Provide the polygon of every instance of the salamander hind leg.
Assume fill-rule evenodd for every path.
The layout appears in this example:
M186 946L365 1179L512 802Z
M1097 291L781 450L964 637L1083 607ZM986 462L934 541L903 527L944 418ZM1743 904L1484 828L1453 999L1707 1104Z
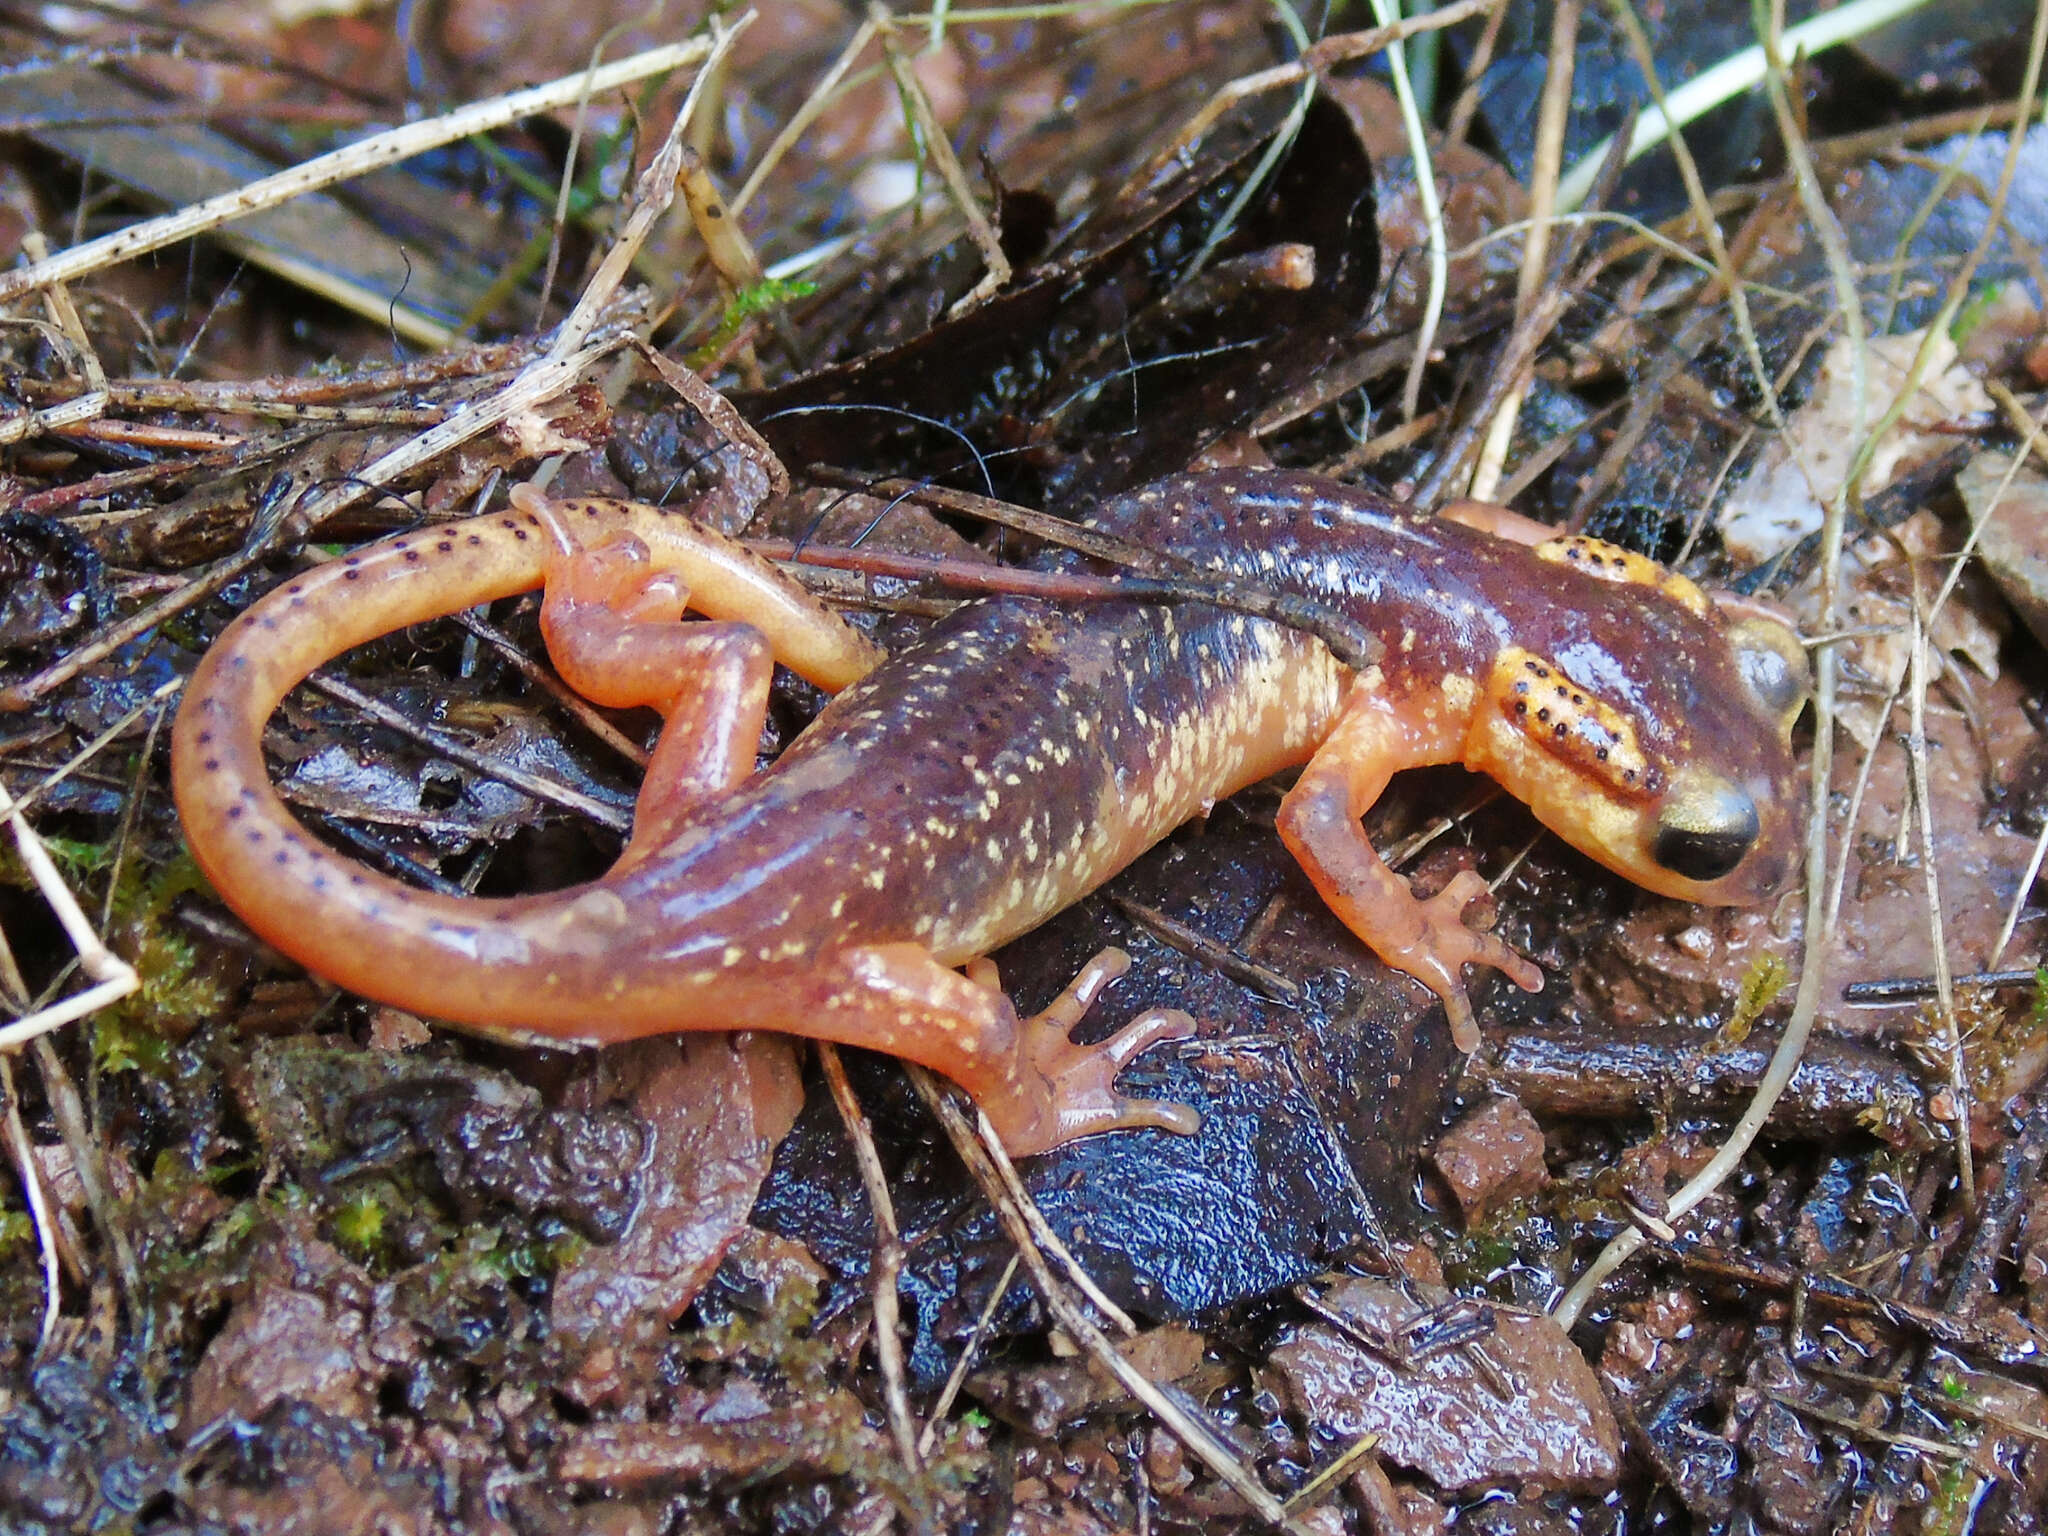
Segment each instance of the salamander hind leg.
M582 695L611 708L655 708L665 719L637 800L633 835L618 867L629 867L664 848L680 819L698 804L728 791L751 771L767 709L774 660L767 639L748 625L730 622L681 622L690 594L678 575L653 569L646 546L630 535L589 549L570 547L555 558L548 575L541 623L551 659L566 681Z
M826 1012L860 1013L860 1021L813 1016L802 1032L900 1055L931 1067L966 1088L1013 1155L1031 1155L1098 1132L1151 1127L1187 1134L1199 1128L1199 1113L1183 1104L1127 1097L1114 1092L1114 1080L1130 1061L1155 1044L1192 1035L1195 1021L1180 1010L1152 1009L1097 1045L1076 1045L1068 1035L1106 985L1127 971L1130 960L1116 949L1098 954L1044 1011L1021 1020L1004 994L989 984L994 970L977 966L975 980L942 966L919 944L898 943L853 947L827 959L833 986Z
M1114 1093L1112 1084L1123 1068L1153 1045L1191 1037L1197 1031L1194 1018L1180 1009L1148 1009L1106 1039L1091 1045L1074 1044L1070 1034L1105 988L1129 971L1131 960L1123 950L1112 947L1099 951L1045 1009L1021 1021L1020 1054L1054 1090L1053 1107L1059 1121L1061 1142L1099 1131L1153 1126L1189 1135L1199 1128L1200 1114L1189 1106L1163 1101L1130 1098ZM1016 1144L1011 1135L1004 1134L1006 1148ZM991 1113L991 1119L1002 1132L1001 1118Z
M546 578L550 590L561 584L576 602L612 607L628 620L648 623L680 617L684 605L712 620L744 623L764 635L777 661L826 690L835 692L866 674L884 658L882 650L785 573L739 543L675 511L634 503L585 498L549 499L527 486L514 486L508 496L514 507L545 529L554 551Z

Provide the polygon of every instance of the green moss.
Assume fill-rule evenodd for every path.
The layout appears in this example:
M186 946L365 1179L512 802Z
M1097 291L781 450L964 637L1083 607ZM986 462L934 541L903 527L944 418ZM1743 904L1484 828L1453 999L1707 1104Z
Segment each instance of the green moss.
M32 1248L35 1242L35 1231L32 1219L26 1211L0 1211L0 1260L11 1259L21 1250Z
M2001 281L1987 284L1975 289L1959 308L1949 328L1950 339L1959 347L1965 344L1992 311L2005 291L2005 284Z
M333 1229L340 1246L360 1257L369 1257L376 1253L383 1241L385 1226L384 1206L374 1193L357 1193L342 1204L333 1217Z
M1730 1019L1717 1034L1714 1048L1720 1050L1739 1045L1746 1040L1755 1023L1782 993L1790 978L1789 966L1778 954L1768 953L1757 957L1744 975Z
M1949 1536L1970 1530L1978 1493L1982 1482L1981 1476L1968 1459L1937 1460L1930 1499L1917 1528L1928 1536Z
M104 908L109 915L105 941L136 969L138 989L94 1016L93 1049L100 1071L163 1074L170 1070L170 1042L184 1037L219 1012L225 1000L218 983L197 973L197 946L168 921L178 899L207 886L196 864L184 849L167 861L154 863L133 850L119 861L112 901L105 900L105 879L117 864L114 839L96 842L46 835L41 840L83 907L89 912ZM0 881L28 889L35 885L11 843L0 846Z
M93 1024L91 1045L95 1067L104 1073L138 1072L155 1078L168 1075L170 1050L168 1042L162 1037L134 1027L122 1019L109 1015L96 1019Z
M71 882L87 881L104 873L112 864L114 853L112 841L92 842L55 835L41 835L40 840L61 873ZM9 882L25 887L32 886L33 882L19 861L18 850L9 842L5 854L0 856L0 868L4 868Z
M170 1068L170 1043L189 1034L221 1011L226 999L217 981L197 972L197 945L167 922L176 900L206 886L190 854L181 849L176 857L152 869L141 858L124 859L113 902L109 941L137 969L138 989L97 1016L93 1048L103 1070L166 1074Z
M817 291L817 284L803 280L765 279L760 283L736 293L729 301L706 340L686 358L688 366L698 369L710 366L749 320L811 295Z

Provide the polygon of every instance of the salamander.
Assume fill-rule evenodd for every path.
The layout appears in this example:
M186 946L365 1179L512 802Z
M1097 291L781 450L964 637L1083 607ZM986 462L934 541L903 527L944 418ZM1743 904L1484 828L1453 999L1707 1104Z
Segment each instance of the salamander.
M1211 571L1325 605L1377 637L1376 655L1342 660L1319 638L1228 607L1120 598L1074 605L1012 595L968 603L889 659L779 571L669 509L516 491L510 511L394 536L291 578L233 621L191 677L173 734L173 787L193 854L222 897L267 941L350 991L453 1023L515 1036L598 1043L665 1031L760 1028L872 1048L924 1063L963 1086L1019 1155L1116 1127L1195 1128L1189 1107L1117 1094L1113 1080L1135 1054L1194 1030L1186 1014L1155 1009L1097 1045L1074 1045L1067 1033L1126 961L1106 951L1040 1015L1019 1017L984 956L1102 883L1170 831L1246 785L1298 766L1277 830L1329 906L1373 951L1440 997L1460 1047L1479 1043L1461 972L1476 963L1534 991L1541 971L1462 914L1486 884L1470 870L1424 901L1374 853L1359 819L1399 769L1453 762L1490 775L1574 847L1652 891L1705 903L1751 904L1771 896L1791 873L1804 819L1789 738L1808 686L1804 652L1788 627L1752 607L1721 608L1688 579L1599 540L1490 532L1300 472L1237 468L1166 479L1103 503L1088 522ZM261 745L266 721L288 690L331 657L400 627L539 586L549 654L569 684L604 706L651 706L666 716L623 855L599 880L546 894L476 900L419 891L361 867L305 833L269 784ZM757 772L754 757L776 660L837 695L785 752Z

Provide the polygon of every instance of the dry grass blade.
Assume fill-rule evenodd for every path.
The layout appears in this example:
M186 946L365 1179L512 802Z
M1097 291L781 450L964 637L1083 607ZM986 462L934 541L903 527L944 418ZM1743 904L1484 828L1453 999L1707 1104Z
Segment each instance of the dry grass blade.
M30 412L0 424L0 445L96 418L109 404L108 382L97 353L65 286L54 283L44 294L46 312L59 337L58 351L74 356L87 384L85 392L64 404ZM41 232L33 229L23 236L22 248L32 261L40 261L48 255L47 244Z
M1404 42L1396 36L1387 43L1387 62L1411 156L1420 213L1426 229L1429 276L1425 304L1402 392L1401 413L1404 420L1418 415L1422 384L1443 314L1448 285L1448 244L1430 144L1407 68ZM1372 0L1373 12L1385 28L1399 20L1397 0Z
M385 454L341 483L315 494L294 511L293 521L310 533L378 489L427 464L520 413L540 407L577 383L588 369L629 344L628 336L606 330L594 341L563 357L538 359L501 390L486 399L468 404L447 420Z
M496 394L463 407L444 421L378 458L341 484L320 493L298 508L294 518L305 530L314 530L365 496L527 410L538 408L576 383L587 369L635 340L628 325L604 322L630 265L657 218L673 198L685 148L685 133L704 77L701 71L662 148L636 185L635 208L546 350ZM739 27L721 30L707 53L729 49ZM545 465L533 482L543 487L552 474Z
M839 88L858 57L875 35L875 21L864 19L831 66L812 86L803 103L770 143L739 192L727 202L734 224L777 166L815 122L836 101Z
M11 1053L0 1053L0 1095L5 1099L4 1132L8 1150L14 1164L37 1236L44 1290L42 1319L38 1342L38 1353L48 1350L61 1313L64 1266L60 1261L61 1229L54 1219L32 1142L22 1120Z
M1012 1252L983 1306L975 1325L946 1379L916 1445L921 1458L928 1459L938 1448L939 1436L959 1392L982 1349L999 1306L1008 1294L1022 1259ZM894 1511L884 1504L866 1527L854 1526L861 1536L881 1536L894 1518Z
M966 1343L950 1371L930 1414L919 1442L920 1452L928 1457L937 1447L937 1439L943 1424L973 1364L979 1357L998 1309L1009 1292L1021 1263L1020 1256L1012 1252L985 1302Z
M83 768L107 746L123 734L140 719L179 693L183 686L183 678L173 678L158 687L146 698L128 710L79 749L66 761L32 786L15 802L14 811L26 816L41 799Z
M658 218L673 199L688 149L687 132L712 71L710 66L727 55L737 37L755 18L747 11L729 28L713 22L714 37L705 60L672 124L664 144L634 187L632 210L618 236L586 284L572 312L562 323L548 349L549 359L560 360L582 345L594 332Z
M938 1118L954 1148L987 1195L1057 1324L1132 1397L1144 1405L1182 1444L1249 1506L1257 1518L1294 1536L1312 1536L1312 1532L1263 1486L1252 1469L1243 1463L1222 1433L1203 1418L1198 1409L1150 1381L1125 1358L1090 1316L1068 1296L1051 1269L1021 1206L1005 1186L992 1160L990 1145L978 1138L953 1098L922 1067L906 1066L914 1085Z
M1134 1319L1109 1298L1047 1221L1025 1187L1005 1149L984 1116L976 1116L983 1152L1005 1195L1027 1226L1038 1249L1057 1259L1075 1288L1126 1337L1134 1337L1141 1331Z
M1353 1475L1377 1448L1381 1437L1375 1434L1366 1434L1355 1440L1328 1463L1317 1471L1287 1501L1285 1507L1290 1515L1297 1515L1317 1507L1347 1477Z
M1970 1448L1944 1444L1926 1437L1872 1426L1848 1415L1827 1410L1784 1393L1772 1391L1763 1395L1800 1415L1839 1430L1852 1437L1866 1442L1908 1449L1927 1455L1962 1461L1970 1460Z
M419 723L339 678L318 672L308 679L308 685L376 724L410 738L444 758L515 788L539 801L583 817L622 835L630 833L633 818L627 811L590 796L566 784L476 751L449 733Z
M1626 147L1626 162L1632 162L1667 139L1673 128L1693 121L1713 107L1756 86L1770 73L1763 46L1749 47L1691 78L1655 111L1644 113L1635 124ZM1852 0L1790 29L1781 29L1780 47L1784 56L1814 54L1858 38L1927 5L1930 0ZM1572 211L1582 204L1611 145L1605 142L1595 146L1564 178L1559 189L1559 211Z
M1907 748L1914 815L1920 847L1932 951L1937 1007L1946 1038L1943 1044L1955 1103L1959 1192L1966 1207L1976 1204L1976 1185L1970 1134L1972 1096L1966 1067L1964 1042L1957 1014L1942 908L1929 774L1925 708L1929 682L1929 633L1918 606L1918 571L1914 571L1915 608L1908 683L1909 725Z
M570 106L586 96L698 64L710 54L712 42L700 39L647 51L597 69L578 72L540 86L464 106L442 116L374 135L223 195L73 247L21 269L0 274L0 304L216 229L240 217L528 117Z
M1540 107L1531 176L1528 232L1517 284L1517 323L1525 322L1545 273L1572 88L1581 0L1560 0L1553 11L1549 61ZM1466 493L1478 501L1491 501L1501 476L1534 364L1533 349L1529 361L1516 371L1489 428Z
M1257 95L1306 83L1337 65L1370 56L1403 39L1459 25L1475 17L1506 11L1500 0L1459 0L1423 15L1395 20L1371 29L1326 37L1309 46L1299 58L1234 80L1215 93L1133 179L1138 186L1153 180L1175 159L1184 159L1232 108Z
M0 784L0 816L8 820L22 864L64 930L76 957L77 966L92 984L85 991L38 1008L0 1029L0 1050L12 1050L60 1026L86 1016L135 991L139 983L135 969L107 948L72 894L39 837L21 815L14 797Z
M875 1242L870 1274L876 1356L884 1382L884 1394L891 1431L907 1474L914 1480L923 1471L924 1459L917 1425L908 1401L906 1369L900 1334L901 1322L897 1288L905 1254L888 1186L867 1120L853 1091L837 1046L819 1041L817 1051L832 1098L851 1143L875 1225Z
M1685 120L1673 110L1658 77L1648 37L1629 0L1609 0L1610 9L1628 44L1656 111L1671 123L1669 143L1686 190L1694 224L1706 242L1728 304L1744 354L1771 425L1782 435L1785 426L1777 395L1756 334L1742 277L1719 227L1698 168L1678 125Z
M975 287L951 306L948 317L958 318L1008 285L1012 271L998 234L975 197L927 93L897 43L896 23L880 0L871 0L866 17L881 45L920 151L931 160L966 225L968 234L981 253L986 269Z
M478 618L473 611L451 616L467 632L499 654L531 686L547 694L552 703L576 720L580 727L630 765L644 772L652 755L608 720L598 709L567 686L552 669L539 662L503 632Z
M2019 448L1985 511L1984 517L1971 530L1966 549L1975 545L1984 523L1996 513L2003 495L2029 457L2043 454L2043 427L2005 385L1994 381L1988 388L2021 438ZM1996 972L2015 932L2048 852L2048 820L2044 820L1986 966L1986 972ZM1959 558L1931 609L1937 614L1962 567Z
M874 495L909 500L997 523L1144 576L1126 580L1116 593L1165 600L1203 602L1260 617L1316 635L1347 665L1367 667L1380 659L1380 643L1365 626L1329 604L1301 598L1252 581L1229 578L1133 540L1026 507L944 487L897 480L874 481L821 465L812 465L809 471L813 479ZM1005 567L1006 575L1029 576L1028 570ZM877 569L889 556L877 557ZM791 557L811 551L808 545Z

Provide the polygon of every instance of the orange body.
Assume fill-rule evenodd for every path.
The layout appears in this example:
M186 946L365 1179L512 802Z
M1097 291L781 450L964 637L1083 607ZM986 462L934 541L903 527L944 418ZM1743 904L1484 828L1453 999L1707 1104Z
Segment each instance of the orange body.
M676 513L625 503L516 497L513 511L390 539L291 580L237 619L193 675L173 738L175 792L194 854L222 894L266 940L353 991L428 1015L511 1034L595 1043L668 1030L766 1028L880 1049L926 1063L966 1086L1015 1151L1035 1151L1092 1131L1136 1125L1191 1129L1191 1111L1113 1092L1115 1072L1139 1049L1193 1029L1184 1015L1157 1011L1097 1046L1072 1046L1065 1033L1117 964L1094 966L1044 1015L1021 1020L977 959L1100 884L1176 826L1248 783L1302 765L1279 831L1333 909L1386 960L1438 992L1465 1047L1477 1042L1460 970L1476 961L1535 988L1536 968L1460 919L1476 875L1421 903L1369 847L1358 818L1399 768L1454 761L1494 775L1565 839L1641 884L1680 897L1731 904L1762 900L1790 873L1802 823L1787 737L1804 695L1804 661L1788 629L1749 612L1727 621L1690 582L1596 540L1523 541L1412 513L1363 490L1285 471L1235 470L1167 480L1105 504L1090 522L1187 560L1342 610L1380 639L1374 664L1347 668L1318 639L1222 608L1119 601L1070 609L1014 596L968 605L889 661L792 583ZM330 850L301 830L267 782L260 733L283 694L325 660L392 629L543 584L549 652L571 684L605 705L657 707L667 718L624 856L603 879L561 892L511 899L455 899L399 885ZM789 750L757 774L752 758L776 659L840 694Z

